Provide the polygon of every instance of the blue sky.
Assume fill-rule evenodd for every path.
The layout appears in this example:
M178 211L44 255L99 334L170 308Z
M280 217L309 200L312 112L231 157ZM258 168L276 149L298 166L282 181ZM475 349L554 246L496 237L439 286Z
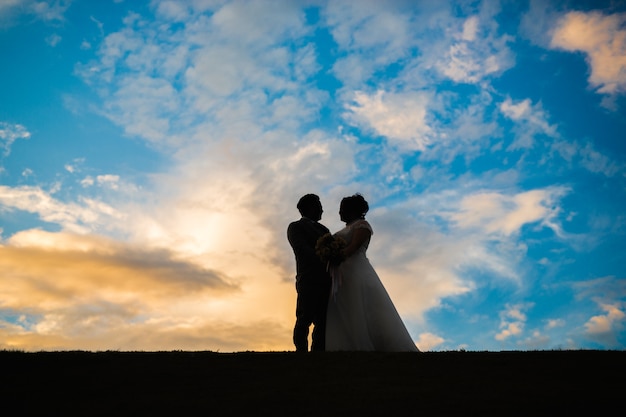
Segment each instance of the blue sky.
M294 258L286 239L286 225L299 217L295 205L301 194L320 194L325 211L322 222L335 232L343 226L337 212L341 198L360 191L370 202L369 220L375 230L368 254L420 350L624 349L626 342L626 140L626 5L619 1L170 1L0 0L0 341L0 349L290 351L295 308Z

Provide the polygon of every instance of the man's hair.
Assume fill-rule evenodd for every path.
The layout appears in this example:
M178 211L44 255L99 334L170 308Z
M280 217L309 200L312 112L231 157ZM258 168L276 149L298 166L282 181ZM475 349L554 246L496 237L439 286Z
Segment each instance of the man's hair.
M319 203L320 199L316 194L307 194L302 196L298 202L297 207L300 213L302 214L308 211L313 208Z

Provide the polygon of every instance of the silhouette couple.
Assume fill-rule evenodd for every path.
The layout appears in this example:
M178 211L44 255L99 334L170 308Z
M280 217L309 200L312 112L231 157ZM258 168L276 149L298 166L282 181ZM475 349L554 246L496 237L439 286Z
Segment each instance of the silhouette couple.
M297 207L302 219L290 223L287 229L287 237L295 255L296 265L296 289L297 293L296 318L293 334L293 341L297 352L309 352L308 339L310 329L313 325L311 351L384 351L388 352L419 351L408 332L387 292L367 257L366 253L373 231L365 216L370 207L362 195L356 194L342 199L339 212L341 221L347 225L333 235L346 243L341 250L343 262L336 266L323 261L316 253L317 241L331 231L320 223L323 211L320 199L316 194L306 194L297 202Z

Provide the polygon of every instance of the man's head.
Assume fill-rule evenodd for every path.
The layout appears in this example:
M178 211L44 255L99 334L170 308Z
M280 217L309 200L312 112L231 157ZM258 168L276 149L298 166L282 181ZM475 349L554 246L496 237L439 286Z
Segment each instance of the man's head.
M323 211L322 206L320 200L318 196L314 194L305 194L298 202L297 207L301 215L315 221L317 221L321 219Z

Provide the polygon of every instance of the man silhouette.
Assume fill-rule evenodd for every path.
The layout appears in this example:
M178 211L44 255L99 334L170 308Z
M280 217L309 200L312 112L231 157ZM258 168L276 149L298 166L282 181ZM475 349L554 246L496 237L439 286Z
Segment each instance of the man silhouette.
M331 279L326 267L315 253L315 246L318 239L325 234L330 232L328 228L319 223L322 216L323 210L319 197L314 194L307 194L299 199L297 206L302 218L289 224L287 231L287 237L294 252L296 263L296 288L297 292L296 321L293 334L293 340L297 352L308 352L308 338L310 325L314 326L312 337L311 351L325 351L326 312L331 284Z

